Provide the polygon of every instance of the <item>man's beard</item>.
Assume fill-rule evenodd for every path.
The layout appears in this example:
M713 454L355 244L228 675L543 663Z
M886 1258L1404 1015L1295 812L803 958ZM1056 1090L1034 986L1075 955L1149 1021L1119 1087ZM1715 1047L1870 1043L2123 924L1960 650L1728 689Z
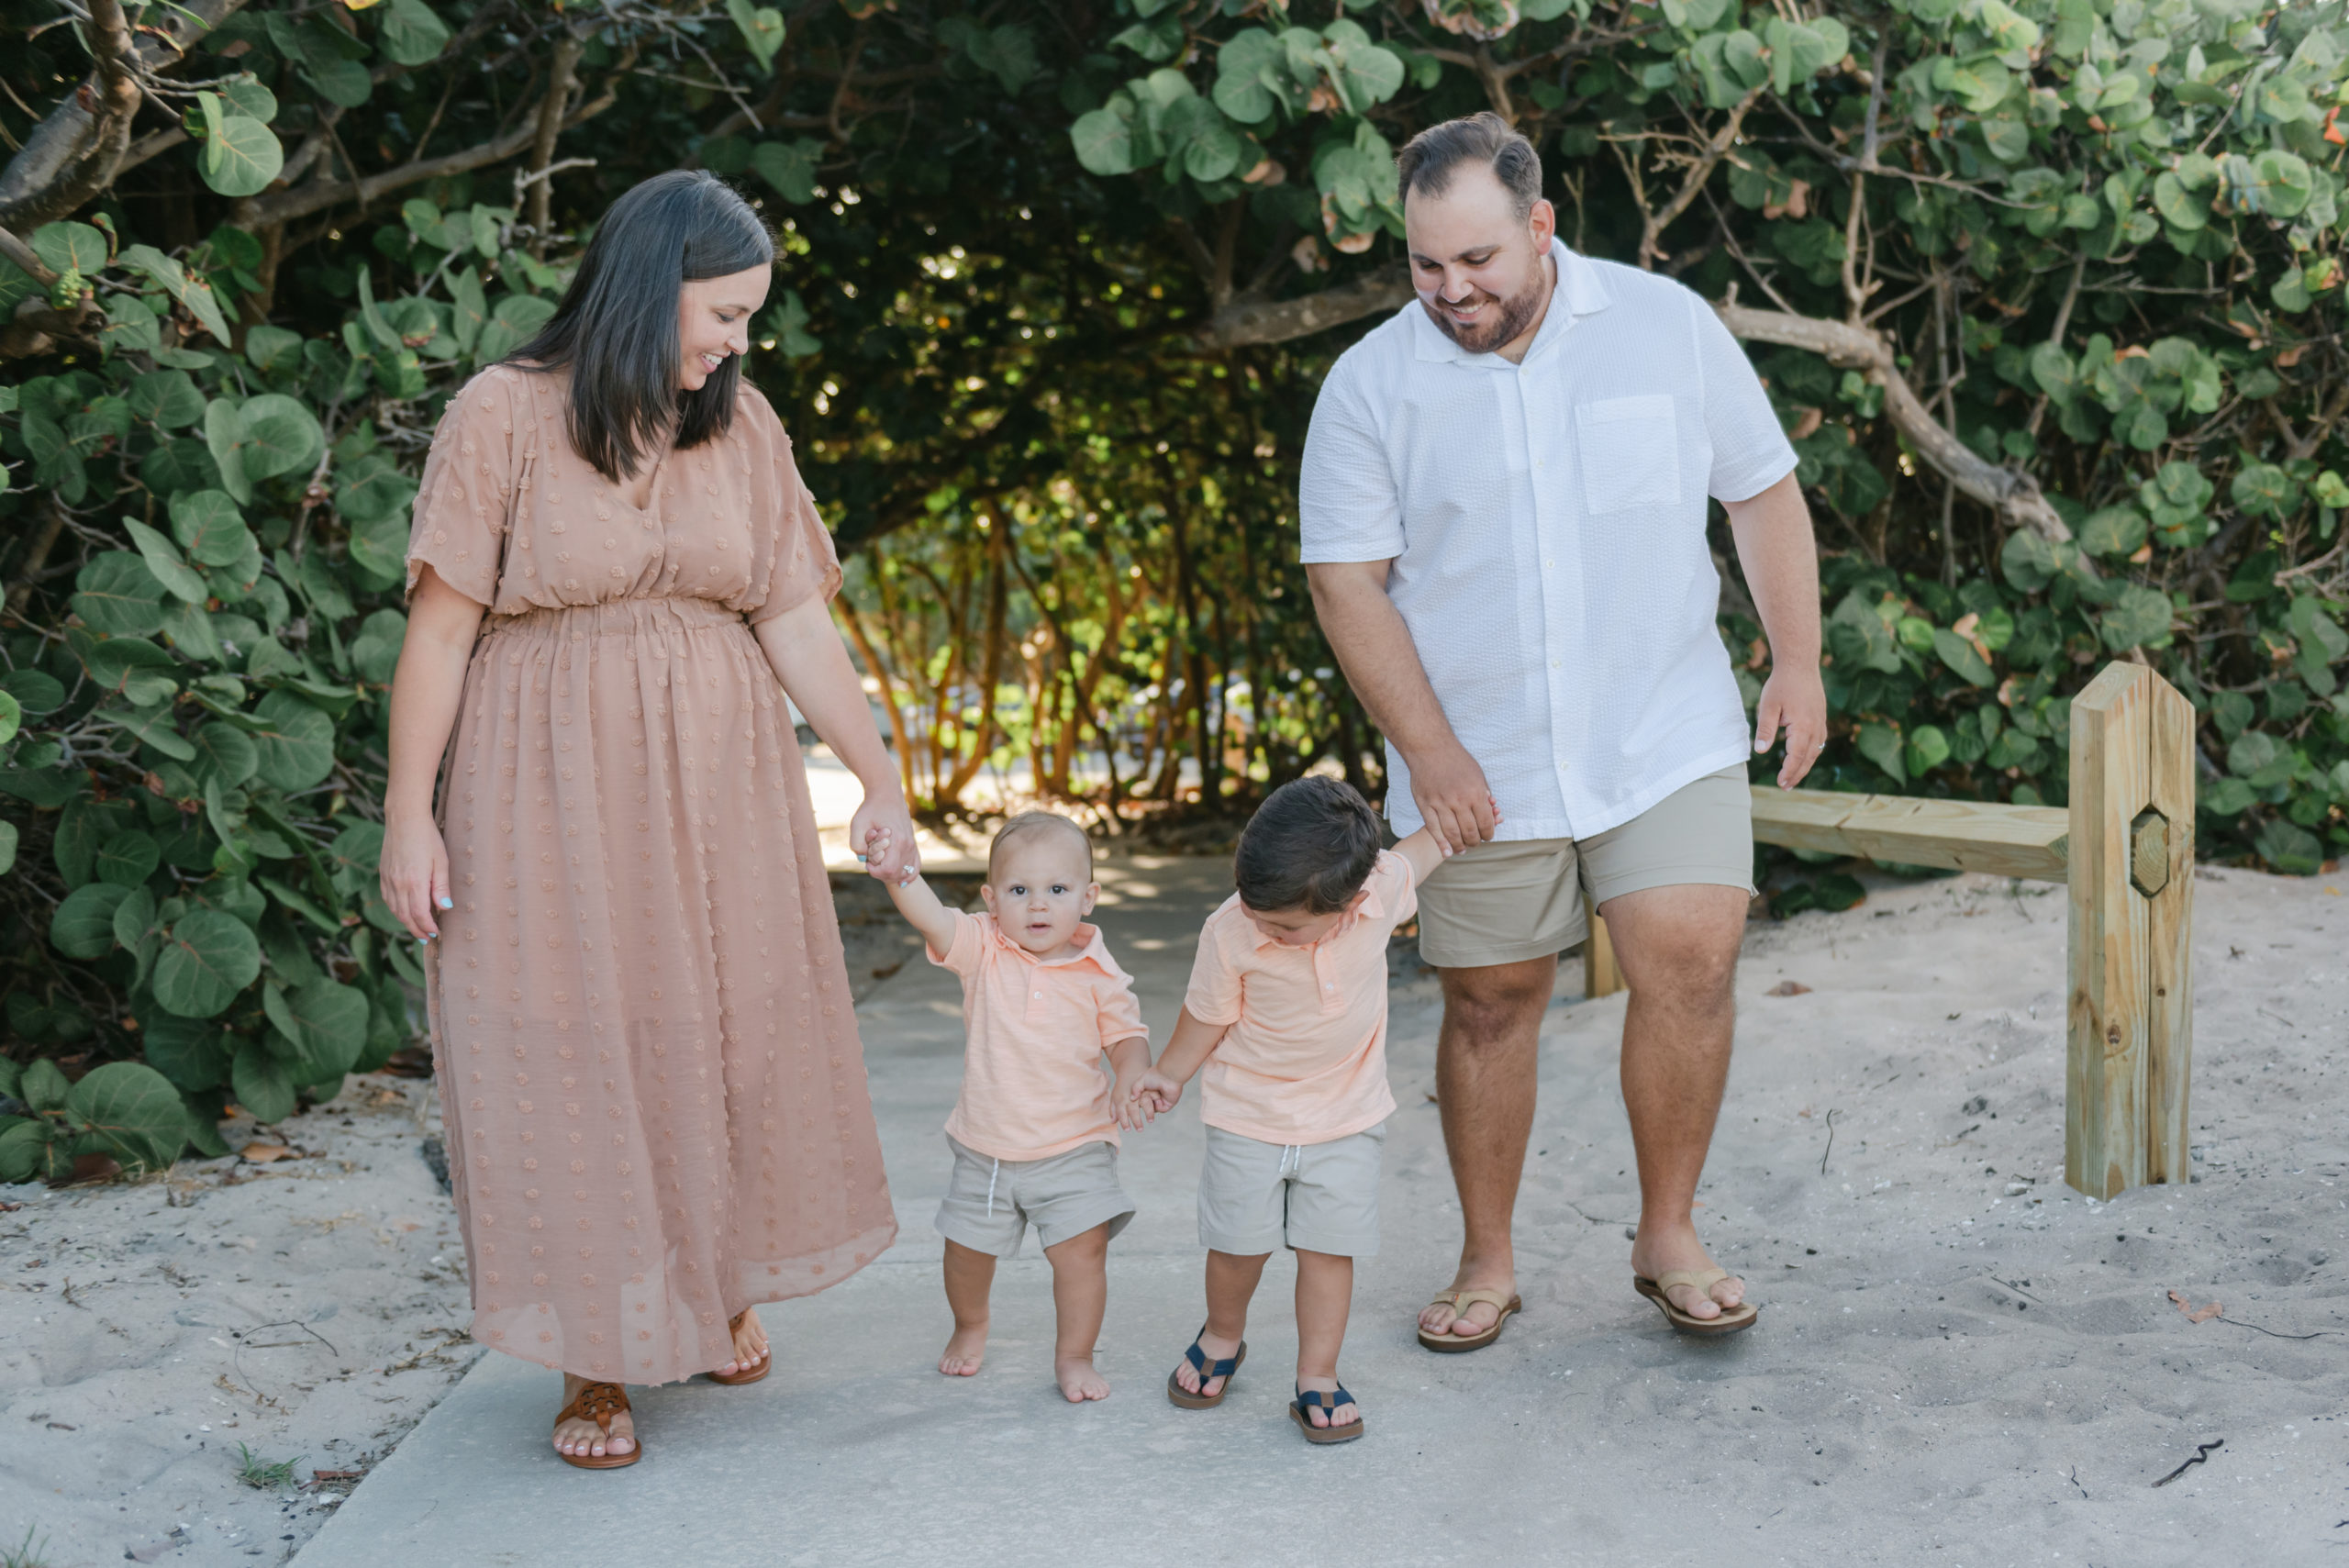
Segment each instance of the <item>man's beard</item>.
M1422 298L1422 306L1440 330L1466 351L1478 354L1493 352L1517 339L1542 311L1549 284L1547 265L1538 268L1525 288L1505 301L1478 290L1475 298L1497 304L1497 313L1489 312L1475 326L1463 328L1446 314L1440 292L1433 302Z

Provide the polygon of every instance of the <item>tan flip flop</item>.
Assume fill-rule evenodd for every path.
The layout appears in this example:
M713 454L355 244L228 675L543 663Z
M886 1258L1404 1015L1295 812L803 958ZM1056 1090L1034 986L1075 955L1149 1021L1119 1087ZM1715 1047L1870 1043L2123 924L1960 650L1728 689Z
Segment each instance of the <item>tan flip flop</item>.
M1753 1326L1758 1318L1758 1307L1744 1301L1734 1307L1723 1307L1719 1317L1708 1319L1694 1317L1669 1300L1668 1291L1678 1286L1691 1286L1702 1295L1709 1292L1710 1284L1731 1276L1728 1271L1717 1267L1700 1271L1667 1271L1653 1279L1634 1274L1635 1290L1659 1306L1674 1329L1698 1335L1720 1335L1741 1331Z
M624 1388L618 1385L601 1382L585 1384L576 1396L557 1415L556 1425L573 1418L594 1419L608 1440L615 1416L631 1411ZM558 1457L573 1467L594 1470L625 1467L636 1463L644 1452L641 1439L632 1437L633 1448L624 1454L585 1455L557 1452Z
M774 1363L774 1356L771 1343L767 1351L753 1369L729 1373L724 1373L714 1370L705 1373L711 1381L727 1386L736 1386L756 1383L767 1376ZM729 1335L738 1332L740 1325L751 1310L747 1308L729 1321Z
M1479 1303L1495 1306L1499 1312L1491 1327L1473 1336L1461 1336L1448 1330L1440 1334L1431 1334L1422 1328L1418 1330L1418 1341L1429 1350L1448 1354L1479 1350L1497 1340L1509 1318L1522 1310L1521 1299L1517 1294L1478 1289L1458 1289L1438 1294L1429 1305L1452 1307L1457 1317L1464 1317L1468 1306Z

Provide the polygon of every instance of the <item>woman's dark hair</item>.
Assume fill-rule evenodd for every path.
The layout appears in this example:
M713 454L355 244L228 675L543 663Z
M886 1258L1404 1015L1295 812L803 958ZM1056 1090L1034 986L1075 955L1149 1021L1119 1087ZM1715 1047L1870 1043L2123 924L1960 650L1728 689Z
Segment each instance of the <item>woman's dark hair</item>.
M1302 910L1316 917L1342 909L1368 879L1380 851L1383 838L1379 818L1359 793L1341 780L1309 774L1275 789L1253 816L1240 835L1234 861L1235 884L1243 906L1260 911Z
M553 317L505 361L527 369L572 369L567 430L576 450L615 484L631 475L674 421L677 449L694 448L729 428L740 382L740 360L732 356L696 391L681 391L677 384L682 353L677 322L680 288L685 281L720 277L773 263L774 245L763 221L741 196L706 171L674 171L647 179L622 195L607 212Z

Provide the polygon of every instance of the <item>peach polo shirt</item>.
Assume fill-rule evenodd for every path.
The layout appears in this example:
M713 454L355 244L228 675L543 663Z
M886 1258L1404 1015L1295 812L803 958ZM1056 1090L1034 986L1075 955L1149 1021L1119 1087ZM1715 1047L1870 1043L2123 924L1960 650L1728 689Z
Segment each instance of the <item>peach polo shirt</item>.
M1365 901L1308 948L1287 946L1260 933L1235 895L1216 910L1203 929L1185 1006L1199 1021L1229 1028L1201 1072L1203 1122L1272 1144L1310 1144L1335 1140L1377 1125L1397 1108L1386 1079L1387 943L1394 928L1416 912L1416 892L1408 862L1386 851L1364 884Z
M966 1030L965 1066L960 1097L944 1128L950 1136L978 1154L1005 1161L1032 1161L1058 1154L1092 1141L1119 1142L1109 1077L1098 1064L1103 1051L1121 1040L1148 1039L1130 978L1110 955L1097 927L1079 925L1072 957L1043 962L1001 932L993 916L954 912L954 936L945 955L930 949L930 960L957 974L963 981Z

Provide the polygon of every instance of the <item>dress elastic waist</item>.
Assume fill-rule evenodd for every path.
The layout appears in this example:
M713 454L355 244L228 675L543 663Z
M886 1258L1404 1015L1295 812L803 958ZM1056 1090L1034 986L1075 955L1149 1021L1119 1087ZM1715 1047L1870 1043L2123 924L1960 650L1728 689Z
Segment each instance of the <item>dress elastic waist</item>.
M484 617L479 635L482 639L514 635L556 635L577 640L592 637L686 631L747 626L741 613L710 599L674 596L624 599L581 606L534 609L515 615Z

